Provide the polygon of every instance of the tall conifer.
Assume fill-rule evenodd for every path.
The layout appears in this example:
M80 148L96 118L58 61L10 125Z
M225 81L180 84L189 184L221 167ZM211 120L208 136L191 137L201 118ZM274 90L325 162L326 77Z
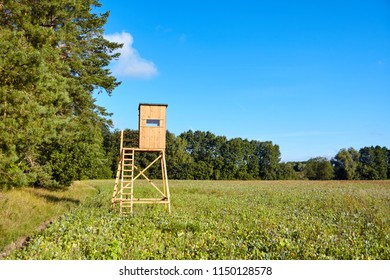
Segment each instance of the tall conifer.
M103 27L109 15L108 11L100 14L94 12L102 5L96 0L26 0L10 1L0 1L0 157L0 186L13 186L29 184L48 187L63 186L76 179L103 177L109 175L109 164L105 164L105 157L102 145L102 126L109 125L108 115L104 108L96 105L93 96L94 91L104 91L110 94L119 83L111 74L107 67L110 61L120 55L111 53L121 45L105 40L103 36L104 31Z

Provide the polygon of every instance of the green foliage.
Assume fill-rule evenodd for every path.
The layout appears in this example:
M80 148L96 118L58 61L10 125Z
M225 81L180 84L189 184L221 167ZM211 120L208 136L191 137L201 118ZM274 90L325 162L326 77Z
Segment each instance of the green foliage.
M176 179L192 179L203 180L207 179L226 180L238 179L239 180L264 179L269 180L292 178L292 176L286 175L286 170L282 171L285 166L280 164L280 155L279 146L271 144L272 142L249 141L246 139L238 138L228 139L224 136L217 136L210 132L190 131L181 134L176 138L171 135L167 138L167 154L168 162L172 155L169 148L171 146L170 141L179 141L181 145L174 144L177 148L181 146L181 152L176 151L175 154L180 153L181 158L185 158L185 161L179 161L175 163L179 170L183 170L187 173L180 177L172 177Z
M6 188L24 185L31 185L47 187L60 187L69 184L72 180L82 178L98 178L107 176L108 172L103 166L106 155L102 146L102 127L109 125L108 115L103 108L95 105L92 95L95 90L106 91L109 95L118 84L107 68L110 60L118 56L110 53L121 46L103 39L103 25L107 22L108 13L98 15L91 12L92 8L100 6L99 2L94 0L80 1L53 1L45 0L41 1L23 0L21 1L3 1L0 7L0 101L0 162L1 186Z
M172 212L170 216L162 205L136 205L134 216L121 217L116 210L110 211L110 203L113 181L99 181L87 182L96 186L98 193L86 203L82 204L53 223L41 234L37 234L31 238L26 247L14 252L7 259L132 259L139 260L166 259L184 260L263 259L294 259L298 260L311 259L379 259L388 260L390 256L390 211L388 204L390 189L389 182L351 182L346 181L330 182L296 181L263 182L259 181L190 181L170 181L172 200Z
M333 169L331 164L330 161L325 158L321 157L317 157L309 160L308 161L305 167L304 171L307 178L311 180L328 180L333 179Z
M194 161L190 154L186 152L187 142L184 138L179 137L175 137L174 134L167 131L166 147L167 157L166 161L168 170L169 177L177 179L189 179L191 173L189 169L193 164Z
M277 176L278 164L281 156L278 145L273 145L272 142L263 142L259 145L257 153L259 158L260 179L270 180L274 180L279 178Z
M385 147L376 146L376 147L370 146L372 147L365 147L359 150L360 155L358 169L360 179L376 180L380 180L387 179L388 165L388 149Z
M298 179L298 175L295 171L293 167L293 164L289 163L280 163L277 171L278 175L277 176L279 180L291 180Z
M224 164L223 147L227 141L226 137L217 136L210 132L194 131L189 130L189 131L182 133L177 137L183 140L181 141L185 144L184 151L192 160L188 161L184 164L190 172L187 176L188 179L197 179L201 180L208 179L219 179L223 172L222 168ZM168 151L166 156L169 156Z
M358 178L357 169L360 155L359 152L352 148L347 149L349 150L344 149L340 150L332 161L331 161L334 167L335 173L335 177L336 179L345 180L353 180Z
M387 179L390 179L390 151L388 148L387 153Z

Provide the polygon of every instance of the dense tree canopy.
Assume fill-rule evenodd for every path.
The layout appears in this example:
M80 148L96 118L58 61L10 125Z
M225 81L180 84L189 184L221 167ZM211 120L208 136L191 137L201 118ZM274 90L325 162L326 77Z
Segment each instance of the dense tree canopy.
M347 150L348 149L343 149L339 151L336 155L334 159L331 160L332 163L334 167L335 173L335 177L336 179L345 180L351 180L356 179L358 178L357 169L360 155L358 151L357 152L354 148L350 148Z
M28 184L50 187L66 185L76 179L96 177L106 177L110 172L106 162L102 142L102 127L110 125L104 108L96 105L92 95L95 90L106 91L109 95L118 84L107 68L109 62L117 56L111 52L121 46L103 39L103 25L107 22L108 14L93 14L92 9L101 6L97 0L29 0L9 1L0 1L0 132L0 185L8 187Z
M333 169L331 164L330 161L323 157L318 157L308 160L308 161L305 167L305 174L308 179L315 180L329 180L333 179Z
M331 161L334 167L335 173L335 179L350 179L373 180L378 180L389 179L390 157L389 155L390 151L386 147L374 146L369 147L364 147L357 151L352 148L340 150L336 156Z
M374 147L373 146L369 147L365 147L359 150L360 156L358 166L359 178L361 179L378 180L387 179L388 163L388 155L389 151L387 148L378 146Z

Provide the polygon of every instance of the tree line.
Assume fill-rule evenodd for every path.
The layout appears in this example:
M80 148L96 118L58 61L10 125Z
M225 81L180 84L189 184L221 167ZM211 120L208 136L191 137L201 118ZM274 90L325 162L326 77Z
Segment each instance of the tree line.
M228 139L224 136L217 136L210 132L196 131L189 130L177 136L167 130L166 143L166 155L168 174L170 179L221 180L291 180L298 179L321 180L382 180L390 178L390 150L385 147L375 146L361 148L358 152L355 148L342 149L332 158L316 157L303 162L281 162L281 154L279 146L269 141L261 141L238 138ZM119 151L120 131L111 132L106 130L105 137L106 152L112 160L111 167L112 174L116 174L117 165L119 158ZM138 130L124 130L124 138L129 141L124 144L128 147L138 147ZM141 167L145 167L150 161L150 156L146 153L138 155ZM148 171L151 176L160 177L161 171L157 166Z

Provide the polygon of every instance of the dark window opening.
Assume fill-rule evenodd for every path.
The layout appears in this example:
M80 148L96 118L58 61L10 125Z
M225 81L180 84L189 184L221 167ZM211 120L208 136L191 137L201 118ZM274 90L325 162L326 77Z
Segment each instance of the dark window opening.
M146 122L146 126L153 127L159 127L160 125L160 120L156 119L147 119Z

